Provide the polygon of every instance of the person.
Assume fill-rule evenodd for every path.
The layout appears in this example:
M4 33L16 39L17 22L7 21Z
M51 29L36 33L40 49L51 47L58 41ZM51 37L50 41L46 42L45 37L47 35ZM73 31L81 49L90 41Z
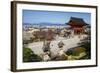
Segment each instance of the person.
M44 41L43 50L44 53L49 52L48 54L50 57L50 48L51 50L50 45L51 41Z
M67 54L65 53L63 48L64 44L61 40L58 44L59 49L58 54L58 59L61 60L67 60L68 56L69 55L65 55Z
M43 57L43 61L50 61L51 59L49 55L48 56L48 52L44 52Z
M58 44L58 47L61 48L65 45L64 44L61 40Z

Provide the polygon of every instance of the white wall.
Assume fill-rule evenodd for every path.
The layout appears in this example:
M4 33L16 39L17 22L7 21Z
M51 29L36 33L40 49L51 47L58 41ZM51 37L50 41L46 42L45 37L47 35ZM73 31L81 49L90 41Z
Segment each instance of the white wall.
M0 73L14 73L10 71L10 7L11 9L10 5L10 1L12 0L0 0ZM85 68L69 69L56 70L52 70L48 71L50 70L44 71L35 71L34 73L56 73L54 72L58 73L56 72L61 73L88 73L86 72L91 73L99 73L100 71L100 64L99 67ZM86 5L84 4L89 5L99 5L100 8L99 1L100 0L96 1L98 0L26 0L29 1L38 1L43 2L41 1L46 2L51 2L64 3L71 4L69 3L74 4L81 4ZM99 26L100 21L99 20L98 27L99 28L100 28L100 24ZM100 50L98 47L99 55L100 56ZM32 73L34 72L32 71L30 72L25 72L27 73ZM100 57L99 58L99 65L100 63ZM100 9L99 12L97 13L100 13ZM100 32L99 34L100 37ZM99 38L98 41L100 40ZM24 73L24 72L20 72L23 73ZM99 17L98 19L100 19ZM100 29L98 30L100 31ZM99 41L98 43L100 43ZM19 71L18 73L20 73ZM100 17L100 14L99 15Z

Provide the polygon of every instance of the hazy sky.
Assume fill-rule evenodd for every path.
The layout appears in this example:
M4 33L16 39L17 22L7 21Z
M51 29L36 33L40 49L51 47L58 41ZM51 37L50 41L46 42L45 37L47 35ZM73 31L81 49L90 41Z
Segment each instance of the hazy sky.
M51 23L58 23L63 24L67 23L70 19L70 17L74 17L83 18L86 23L90 24L91 20L91 14L90 13L86 13L72 12L65 12L51 11L43 11L29 10L23 10L23 23L44 23L42 22Z

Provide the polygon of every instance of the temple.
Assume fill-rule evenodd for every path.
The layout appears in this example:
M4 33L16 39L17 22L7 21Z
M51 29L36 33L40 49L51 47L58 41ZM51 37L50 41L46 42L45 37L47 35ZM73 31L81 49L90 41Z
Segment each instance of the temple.
M72 27L70 28L74 30L74 34L78 34L83 33L85 29L84 30L84 26L89 25L81 18L71 17L68 23L66 23Z

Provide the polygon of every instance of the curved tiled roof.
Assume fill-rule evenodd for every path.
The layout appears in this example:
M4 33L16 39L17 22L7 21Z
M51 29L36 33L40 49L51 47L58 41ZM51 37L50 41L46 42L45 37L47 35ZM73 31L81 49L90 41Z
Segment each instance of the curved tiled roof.
M89 25L81 18L71 17L68 23L66 24L71 24L71 22L73 22L77 24L78 25L82 24L85 25Z

